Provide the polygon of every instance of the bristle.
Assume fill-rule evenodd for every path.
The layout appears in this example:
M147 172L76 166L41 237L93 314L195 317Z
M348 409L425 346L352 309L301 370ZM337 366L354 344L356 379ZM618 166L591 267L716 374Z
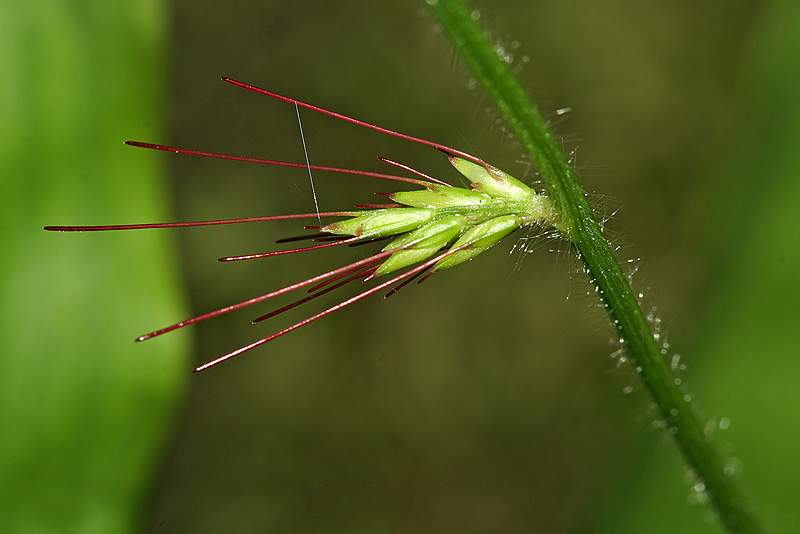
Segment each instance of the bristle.
M357 247L377 242L389 240L393 239L397 236L393 235L385 236L377 237L366 239L356 242L349 244L348 247Z
M231 79L223 76L222 80L233 85L303 107L333 117L364 127L400 138L435 148L450 155L457 155L481 165L485 163L479 158L448 146L398 132L369 123L338 113L288 97L248 84Z
M320 249L327 248L334 246L356 242L361 238L357 237L351 237L353 238L339 239L334 242L293 249L246 255L218 258L218 262L228 262L260 258L276 256L296 253Z
M386 299L398 292L407 285L417 278L422 275L424 271L420 271L413 276L405 280L392 289L384 295L384 299Z
M432 269L421 278L417 281L417 284L420 284L426 280L431 276L437 272L436 269Z
M389 164L403 169L413 173L425 179L447 187L452 187L451 185L445 182L438 179L434 178L411 167L407 165L396 162L383 157L378 157L379 160Z
M275 240L275 243L285 243L306 240L311 240L316 238L329 236L331 234L323 233L314 233L316 234L311 234L295 236L288 237L282 238Z
M101 231L145 229L166 228L175 228L205 226L281 220L316 218L319 216L328 217L351 217L359 215L359 212L347 211L339 212L310 213L230 219L215 220L188 222L156 223L113 225L85 226L46 226L42 228L47 231L70 232Z
M343 235L327 235L323 237L318 237L313 239L314 242L327 242L342 241L346 239L351 239ZM355 243L351 243L347 246L349 246Z
M358 209L387 209L403 207L402 205L393 203L389 204L357 204L354 206Z
M309 165L305 163L298 163L231 155L195 150L185 149L171 146L133 141L124 141L127 145L181 154L192 155L220 159L239 161L285 167L308 169L371 177L404 182L428 188L431 184L428 182L411 178L359 170L316 165Z

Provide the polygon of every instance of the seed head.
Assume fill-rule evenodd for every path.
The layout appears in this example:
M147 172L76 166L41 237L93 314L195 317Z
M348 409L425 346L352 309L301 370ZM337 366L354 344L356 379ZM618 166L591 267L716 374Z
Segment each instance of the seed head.
M408 166L380 158L385 162L415 174L422 179L354 170L219 154L137 142L126 142L131 145L177 153L301 168L326 170L411 183L420 186L419 190L389 193L390 204L357 206L357 210L321 213L282 215L230 220L102 226L49 226L44 229L54 231L88 231L180 227L291 219L335 217L344 219L323 225L306 227L321 232L304 237L320 244L293 249L221 258L220 261L233 261L296 253L347 244L351 246L391 237L390 242L372 256L263 295L198 316L141 336L135 341L141 341L306 287L309 295L281 308L256 318L256 323L304 303L355 280L368 281L403 269L407 270L315 315L194 369L200 371L272 340L374 293L388 289L387 297L428 271L420 281L431 274L469 261L520 227L541 223L561 231L552 200L504 172L467 153L433 142L403 134L345 116L227 78L222 79L228 83L398 137L434 147L446 153L455 169L470 181L469 189L450 186L446 181L426 175Z

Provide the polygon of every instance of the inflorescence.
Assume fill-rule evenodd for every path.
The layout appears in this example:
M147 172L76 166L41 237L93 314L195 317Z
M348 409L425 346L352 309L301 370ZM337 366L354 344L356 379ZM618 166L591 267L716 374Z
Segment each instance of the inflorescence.
M413 173L415 178L355 170L227 155L131 141L129 145L184 154L360 175L405 182L420 186L419 190L397 192L386 195L392 203L359 205L352 211L310 213L208 221L100 226L46 226L45 231L92 231L199 226L261 221L331 217L344 219L324 225L305 227L319 232L305 237L319 243L301 248L222 258L226 262L296 253L336 246L391 239L380 251L366 258L266 294L188 319L138 337L135 341L141 341L303 288L308 287L308 296L253 320L260 322L322 295L355 280L371 281L394 272L392 277L348 299L275 333L199 366L194 371L201 371L272 340L384 289L391 295L415 279L423 280L435 272L450 268L470 260L522 226L541 225L561 230L551 199L477 157L440 144L396 132L227 78L222 79L228 83L381 132L436 148L445 153L456 170L470 181L469 188L456 187L399 163L380 158L384 162Z

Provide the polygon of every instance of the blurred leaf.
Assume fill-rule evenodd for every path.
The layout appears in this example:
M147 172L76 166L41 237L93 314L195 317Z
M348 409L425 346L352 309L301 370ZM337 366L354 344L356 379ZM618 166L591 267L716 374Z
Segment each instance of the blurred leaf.
M0 532L124 532L140 528L144 509L143 492L150 486L184 376L186 339L180 336L147 345L136 345L131 341L139 334L183 314L168 233L68 234L45 233L41 228L47 224L132 222L165 218L163 173L148 154L123 146L125 138L153 138L160 128L164 34L162 5L152 0L101 3L7 0L0 2L0 59L4 121L0 134L0 173L3 241L0 322L4 346L0 360L0 422L4 436L0 444Z

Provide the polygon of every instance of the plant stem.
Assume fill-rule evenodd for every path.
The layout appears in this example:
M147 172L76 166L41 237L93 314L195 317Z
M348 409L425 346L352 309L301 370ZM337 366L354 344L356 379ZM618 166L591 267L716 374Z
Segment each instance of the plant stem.
M662 417L690 466L694 471L726 528L734 533L759 533L765 531L748 500L735 479L725 474L723 461L715 446L704 432L701 418L689 403L690 399L676 383L676 378L605 238L574 172L554 136L504 61L496 52L461 0L427 0L427 4L468 66L501 111L519 140L531 154L549 190L561 222L563 236L575 246L616 330L631 363L655 401Z

